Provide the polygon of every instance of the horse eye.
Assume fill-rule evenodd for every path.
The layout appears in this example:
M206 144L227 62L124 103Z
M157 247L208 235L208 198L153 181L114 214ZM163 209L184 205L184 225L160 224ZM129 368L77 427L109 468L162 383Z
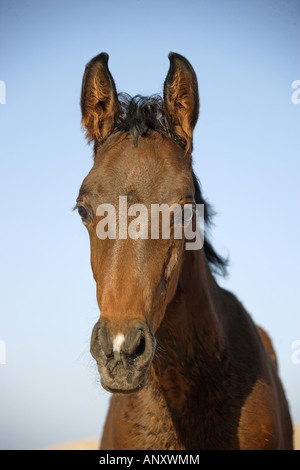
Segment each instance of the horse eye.
M80 216L83 221L87 221L89 217L89 214L87 210L84 206L80 205L77 209Z
M195 212L195 209L192 207L184 207L183 216L183 220L184 224L187 224L192 218Z

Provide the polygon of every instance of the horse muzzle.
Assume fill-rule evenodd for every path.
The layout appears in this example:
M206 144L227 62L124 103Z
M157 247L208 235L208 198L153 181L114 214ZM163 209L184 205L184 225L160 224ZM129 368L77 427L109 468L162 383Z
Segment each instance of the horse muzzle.
M102 385L104 389L112 393L131 393L139 390L143 387L146 377L148 371L154 355L156 343L153 333L145 323L139 320L132 320L128 326L128 322L122 333L120 326L117 334L113 334L113 330L116 330L108 321L100 321L95 324L92 332L91 343L91 353L97 363Z

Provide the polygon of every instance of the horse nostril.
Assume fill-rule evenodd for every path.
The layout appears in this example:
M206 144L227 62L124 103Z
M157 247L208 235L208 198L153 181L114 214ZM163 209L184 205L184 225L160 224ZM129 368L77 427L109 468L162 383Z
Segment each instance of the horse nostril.
M106 328L99 328L97 336L98 342L104 353L107 358L111 357L113 355L112 346L112 342Z
M127 337L125 345L125 351L128 358L133 359L134 359L142 355L145 350L145 335L142 329L140 328L136 328L136 327L132 329Z
M105 356L108 360L113 355L113 351L112 342L108 333L107 329L105 325L98 322L95 326L92 333L91 344L91 353L96 360L102 357L103 360Z
M153 336L150 331L147 325L138 322L131 330L127 336L126 340L124 344L124 352L130 366L136 366L139 368L148 363L153 355L155 347Z
M146 344L144 335L143 334L140 338L139 342L134 352L135 359L136 358L140 356L145 353L145 348Z

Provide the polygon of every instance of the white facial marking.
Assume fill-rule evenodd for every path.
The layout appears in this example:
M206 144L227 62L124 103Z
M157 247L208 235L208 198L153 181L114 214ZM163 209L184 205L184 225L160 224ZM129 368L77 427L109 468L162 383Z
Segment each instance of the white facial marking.
M119 333L114 339L113 344L113 351L120 352L120 349L122 345L125 340L125 338L123 334Z

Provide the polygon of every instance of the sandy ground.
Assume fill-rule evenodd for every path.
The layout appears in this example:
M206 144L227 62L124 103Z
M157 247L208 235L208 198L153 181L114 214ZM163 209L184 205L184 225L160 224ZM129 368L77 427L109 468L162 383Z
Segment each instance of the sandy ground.
M299 424L295 426L294 431L294 442L295 450L300 450L300 424Z
M49 448L48 450L97 450L99 447L99 439L84 439L86 440L75 441L67 443L60 444L60 445ZM300 424L299 424L295 426L294 431L294 442L295 450L300 450Z
M46 450L97 450L99 449L100 439L94 438L90 438L92 439L86 439L82 440L63 443L56 446L47 448Z

